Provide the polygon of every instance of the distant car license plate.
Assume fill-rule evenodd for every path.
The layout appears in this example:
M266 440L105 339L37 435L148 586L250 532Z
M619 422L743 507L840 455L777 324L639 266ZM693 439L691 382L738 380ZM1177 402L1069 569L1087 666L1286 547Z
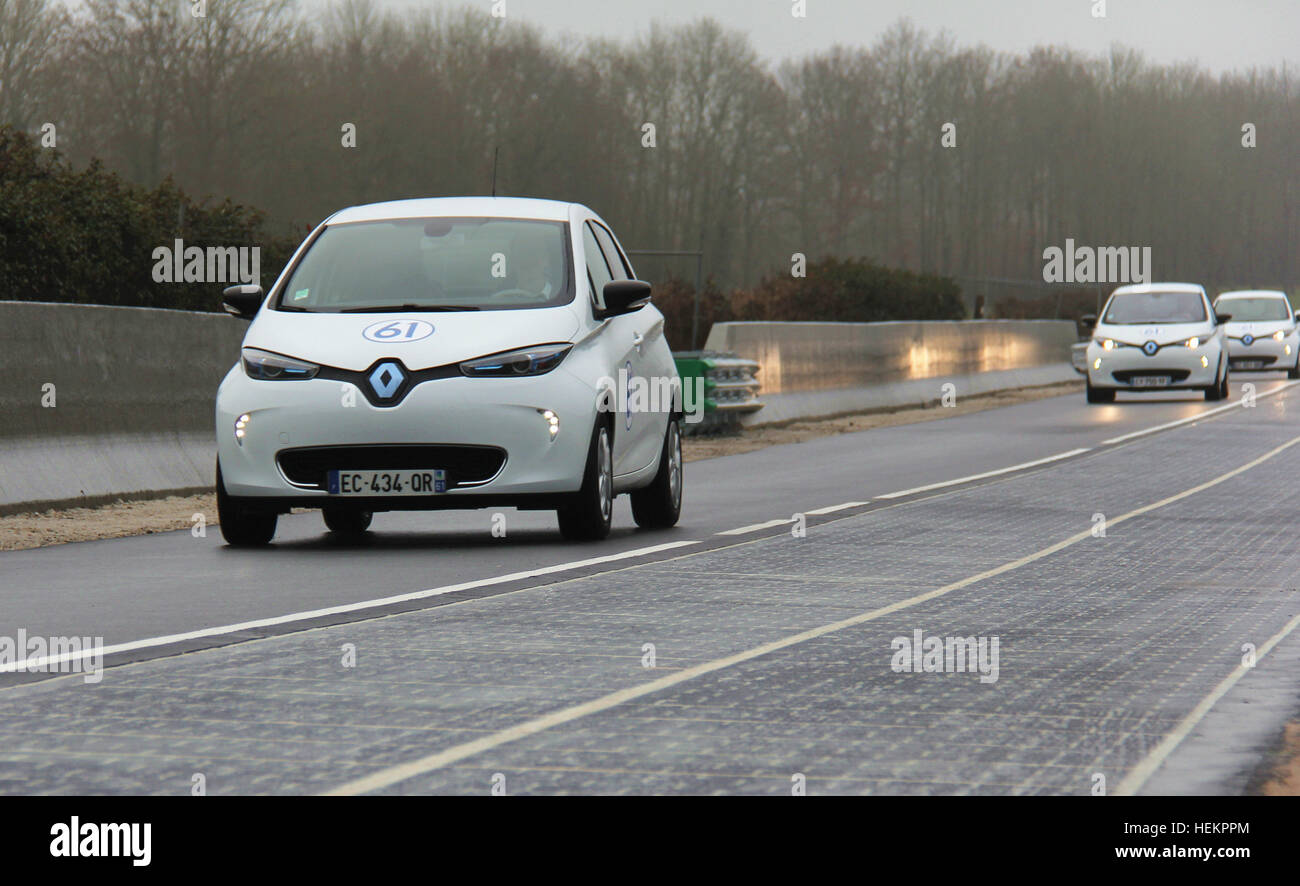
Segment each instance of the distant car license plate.
M1263 360L1244 360L1236 362L1236 367L1244 370L1259 369L1265 365Z
M395 495L424 495L446 493L446 470L397 470L385 471L363 470L329 470L327 476L327 491L332 495L382 496Z
M1134 387L1163 387L1168 386L1171 382L1171 377L1167 376L1135 376L1132 381Z

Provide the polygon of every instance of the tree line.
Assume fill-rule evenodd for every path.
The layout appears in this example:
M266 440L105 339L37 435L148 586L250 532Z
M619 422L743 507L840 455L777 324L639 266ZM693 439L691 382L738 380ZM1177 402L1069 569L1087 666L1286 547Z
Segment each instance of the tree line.
M630 248L704 251L705 272L721 289L753 289L763 278L790 274L793 257L861 260L921 273L975 278L1042 279L1044 249L1065 243L1151 247L1155 275L1216 285L1294 285L1300 278L1300 107L1293 78L1284 67L1214 75L1194 65L1158 65L1122 47L1098 57L1055 46L1007 55L898 22L870 46L840 46L779 62L761 58L746 37L709 19L656 26L622 40L566 41L520 22L490 16L487 3L435 11L383 12L366 0L343 0L312 16L285 0L207 0L202 18L190 0L0 0L0 121L52 143L79 168L95 159L133 185L156 189L170 179L188 193L260 208L273 235L295 237L340 206L391 198L487 193L495 177L498 193L583 201L607 217Z

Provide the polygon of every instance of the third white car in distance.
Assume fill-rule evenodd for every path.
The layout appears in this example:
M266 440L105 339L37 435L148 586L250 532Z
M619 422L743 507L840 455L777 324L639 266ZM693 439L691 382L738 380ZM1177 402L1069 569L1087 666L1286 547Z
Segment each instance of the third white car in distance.
M1111 294L1094 328L1086 354L1087 401L1091 403L1113 402L1118 391L1150 392L1154 390L1187 389L1202 390L1206 400L1219 400L1227 397L1229 365L1223 324L1217 316L1202 285L1183 283L1152 283L1121 286Z
M332 215L306 238L266 296L258 286L230 287L223 298L227 311L251 321L239 362L223 380L217 398L217 487L220 530L231 545L266 544L274 535L278 515L292 508L320 508L331 531L364 533L375 511L499 507L556 510L565 537L603 539L610 531L615 495L630 494L636 523L646 528L674 526L682 502L681 386L663 330L664 320L606 222L583 205L518 198L447 198L408 200L354 207ZM624 390L640 381L640 395Z
M1230 366L1233 371L1286 371L1291 379L1300 378L1300 332L1297 328L1297 318L1292 305L1284 292L1276 290L1236 290L1221 293L1214 303L1216 312L1232 316L1225 329Z

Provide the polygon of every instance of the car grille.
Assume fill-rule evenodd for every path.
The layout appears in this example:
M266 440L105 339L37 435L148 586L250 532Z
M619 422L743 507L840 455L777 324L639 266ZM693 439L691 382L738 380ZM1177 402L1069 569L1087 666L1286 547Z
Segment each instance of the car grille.
M1278 360L1276 356L1260 354L1255 356L1243 356L1230 358L1230 366L1236 366L1245 363L1256 363L1262 365L1269 365L1274 363Z
M1113 376L1119 383L1130 384L1136 377L1158 377L1162 376L1169 377L1172 383L1177 383L1186 380L1190 374L1189 370L1173 369L1162 370L1154 369L1145 369L1141 370L1125 370L1113 372Z
M447 488L481 485L493 479L500 471L506 460L505 449L488 446L405 444L401 445L363 445L297 448L282 450L277 454L277 462L284 476L294 485L311 488L325 489L327 472L334 469L345 470L441 469L447 471Z

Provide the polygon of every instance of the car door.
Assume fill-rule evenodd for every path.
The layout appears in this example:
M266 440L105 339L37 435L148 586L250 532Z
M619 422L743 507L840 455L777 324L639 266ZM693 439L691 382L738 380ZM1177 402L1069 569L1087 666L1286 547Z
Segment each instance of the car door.
M626 400L626 391L622 384L636 372L636 336L631 314L605 319L598 333L605 374L616 382L616 390L621 400ZM616 278L597 239L595 223L588 219L582 226L582 238L593 307L603 307L603 292L605 284ZM613 444L614 468L615 475L627 473L637 467L630 460L636 424L625 402L612 403L614 435ZM627 375L620 376L620 369Z
M628 470L638 470L652 464L658 458L667 421L667 404L659 404L654 396L663 390L661 385L671 378L672 369L663 365L665 355L672 362L663 341L663 318L656 308L648 307L621 318L630 335L633 347L630 357L631 370L629 374L654 398L639 411L624 410L625 431L629 437ZM634 279L631 265L611 231L598 219L593 219L593 230L615 279Z

